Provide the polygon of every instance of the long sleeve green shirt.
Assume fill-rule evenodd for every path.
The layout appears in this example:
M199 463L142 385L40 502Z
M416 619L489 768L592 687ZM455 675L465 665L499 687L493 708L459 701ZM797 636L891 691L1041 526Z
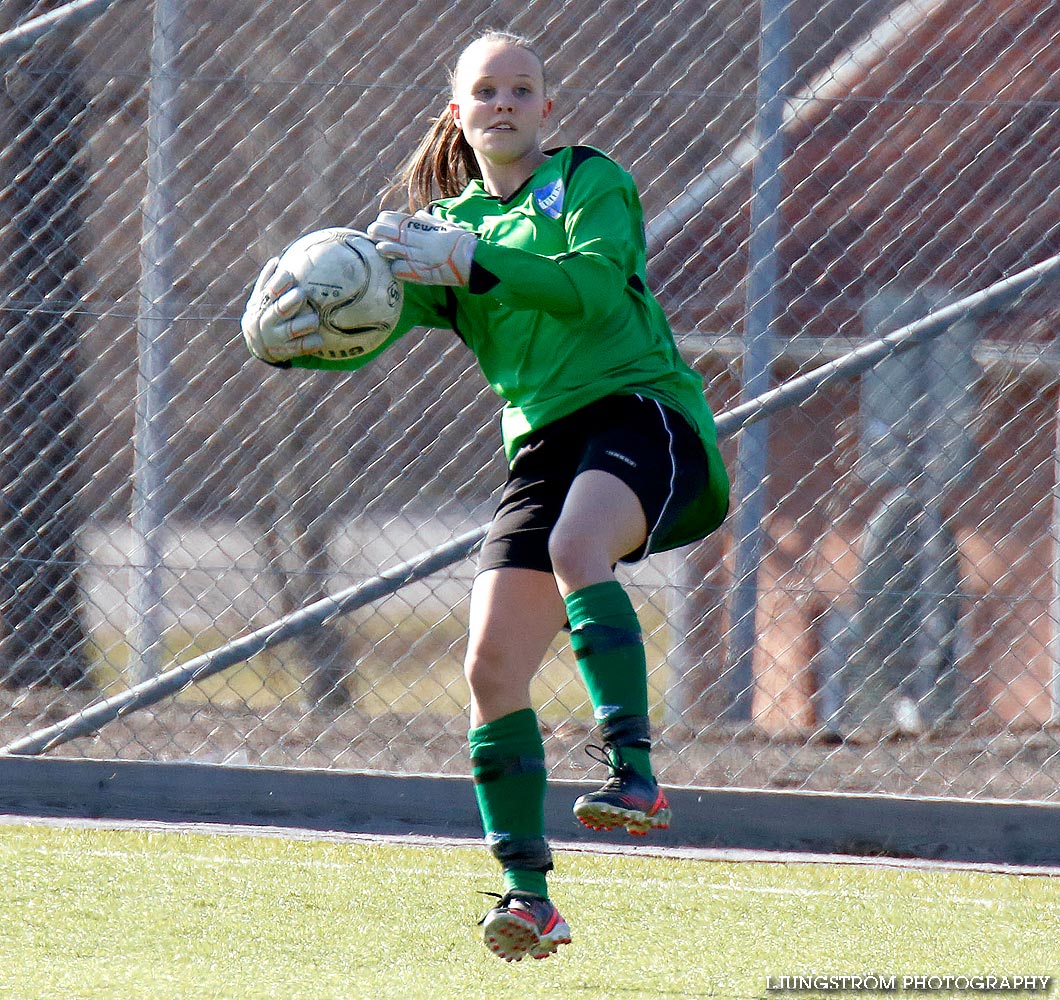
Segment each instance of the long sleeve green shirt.
M294 359L297 366L348 370L368 363L415 326L451 328L473 352L488 383L505 402L501 420L503 442L509 461L529 433L610 394L636 394L655 399L682 414L697 431L707 450L720 509L729 486L717 450L713 418L704 396L702 378L680 358L668 321L646 284L646 254L641 203L633 178L613 160L590 146L555 149L513 196L502 200L487 193L480 180L472 181L459 196L434 203L432 211L440 217L475 231L479 238L467 289L407 284L400 323L384 345L354 360L332 361L309 357Z

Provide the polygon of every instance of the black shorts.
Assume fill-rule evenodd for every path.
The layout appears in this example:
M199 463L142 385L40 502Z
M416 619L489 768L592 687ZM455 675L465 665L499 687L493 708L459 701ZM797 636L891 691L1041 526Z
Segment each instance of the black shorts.
M683 416L654 400L634 395L608 396L532 433L517 451L497 510L479 552L478 572L507 566L553 572L547 544L574 478L586 470L601 470L616 476L634 491L641 503L649 529L645 544L622 557L622 562L635 562L653 550L653 541L707 490L709 467L703 442Z

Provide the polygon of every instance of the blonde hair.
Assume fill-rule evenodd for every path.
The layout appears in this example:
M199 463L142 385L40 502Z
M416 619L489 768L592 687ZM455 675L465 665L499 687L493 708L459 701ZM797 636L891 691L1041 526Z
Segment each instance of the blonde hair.
M398 179L388 191L387 195L400 190L407 195L409 212L414 212L439 198L455 197L473 179L481 179L481 172L473 152L447 105L441 115L432 120L431 127L401 169ZM532 55L541 66L543 80L546 76L543 59L526 37L506 31L489 30L476 37L462 51L450 76L451 89L454 93L462 61L472 47L482 43L501 42L523 49Z

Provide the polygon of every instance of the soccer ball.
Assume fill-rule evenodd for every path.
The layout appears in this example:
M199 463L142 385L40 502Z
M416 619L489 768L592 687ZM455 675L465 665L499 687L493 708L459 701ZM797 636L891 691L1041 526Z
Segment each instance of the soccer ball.
M288 271L307 295L308 306L319 316L319 329L325 345L312 355L334 360L353 359L381 345L396 327L403 303L403 287L392 275L389 265L365 234L356 230L334 227L311 232L297 239L284 250L279 259L279 268Z

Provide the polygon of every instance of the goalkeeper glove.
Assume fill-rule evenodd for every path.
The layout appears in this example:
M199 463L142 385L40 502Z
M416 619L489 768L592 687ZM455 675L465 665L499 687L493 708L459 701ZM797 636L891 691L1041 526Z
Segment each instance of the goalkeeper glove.
M246 305L241 321L243 337L251 354L263 361L270 363L282 362L299 355L309 354L323 347L323 337L318 331L319 319L315 311L307 304L306 294L287 271L278 269L278 258L271 258L262 268Z
M472 261L478 238L473 232L446 222L422 210L413 215L383 210L366 231L382 256L390 260L392 274L400 280L432 285L467 286L470 276Z

